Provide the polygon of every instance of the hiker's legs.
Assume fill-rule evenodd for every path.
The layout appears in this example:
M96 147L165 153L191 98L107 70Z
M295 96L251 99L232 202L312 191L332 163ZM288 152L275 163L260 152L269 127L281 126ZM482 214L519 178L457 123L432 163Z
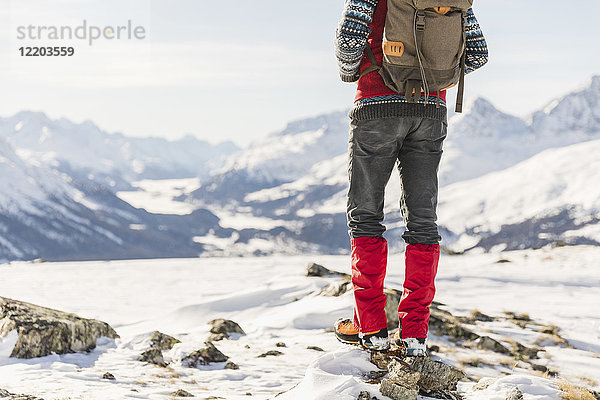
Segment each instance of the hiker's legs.
M386 297L383 292L383 282L385 277L387 260L387 241L381 236L386 228L381 224L383 220L384 190L396 162L398 151L397 133L398 129L397 119L378 119L362 121L352 120L349 141L349 158L348 171L350 183L347 207L348 225L350 229L351 245L352 280L354 289L355 304L354 313L354 323L357 329L363 333L376 331L387 326L385 307Z
M445 138L447 126L445 122L427 119L423 119L405 138L399 153L399 168L402 190L400 205L406 227L403 237L407 244L405 255L405 274L404 291L398 308L403 338L414 337L427 337L429 318L429 306L433 300L435 292L434 282L437 271L439 256L439 243L440 237L437 229L436 216L438 185L437 173L442 153L442 143Z

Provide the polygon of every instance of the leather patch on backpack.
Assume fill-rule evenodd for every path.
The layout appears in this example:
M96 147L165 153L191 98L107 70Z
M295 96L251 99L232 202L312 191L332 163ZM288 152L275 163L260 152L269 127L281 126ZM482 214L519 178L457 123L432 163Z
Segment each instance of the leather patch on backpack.
M401 57L404 53L404 46L403 42L400 42L388 41L384 38L382 46L383 50L384 53L389 56Z

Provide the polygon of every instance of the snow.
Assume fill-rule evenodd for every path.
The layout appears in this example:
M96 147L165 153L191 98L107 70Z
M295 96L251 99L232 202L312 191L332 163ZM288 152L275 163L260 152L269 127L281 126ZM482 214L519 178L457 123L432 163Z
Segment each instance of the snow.
M184 215L193 212L196 207L191 204L175 200L177 197L188 194L199 187L199 182L198 178L187 178L183 179L144 180L133 182L132 186L138 190L132 191L120 191L115 194L120 198L137 208L142 208L151 213L172 214Z
M16 329L11 330L5 337L0 337L0 359L9 357L11 355L12 351L18 340L18 334Z
M490 386L482 390L475 390L471 392L467 392L466 400L506 400L508 394L516 387L522 392L527 400L551 400L560 399L560 391L557 389L556 384L544 378L526 375L515 374L498 379L492 382Z
M0 350L0 374L3 388L13 392L38 395L47 400L70 399L167 399L169 394L181 387L199 397L212 395L233 399L247 398L245 393L250 391L256 399L266 399L299 385L282 398L355 399L359 391L366 390L382 399L375 386L364 383L363 374L376 368L368 363L364 352L339 344L327 330L338 317L351 315L353 301L351 292L336 298L316 295L332 280L304 276L308 261L316 261L332 269L349 272L349 256L295 256L281 257L214 258L53 263L36 264L21 262L0 265L0 293L5 296L106 321L117 330L121 338L116 340L102 339L95 350L88 354L53 355L33 360L6 359L6 350ZM599 387L600 377L600 316L597 311L597 300L600 296L600 271L597 267L600 248L593 246L575 246L550 249L442 256L437 283L437 299L459 316L476 309L489 315L500 316L505 311L527 313L537 322L559 325L562 334L575 348L562 348L548 344L539 363L560 371L561 375L578 384ZM527 399L559 399L555 380L537 376L520 364L513 370L496 365L503 359L482 351L456 348L454 353L442 354L448 363L478 356L493 366L467 372L498 379L486 390L474 390L471 383L463 382L459 388L466 399L504 399L507 392L517 385ZM234 319L248 334L214 344L240 366L240 370L223 370L222 363L196 369L182 367L181 358L203 345L209 333L207 322L215 318ZM164 354L171 366L162 369L135 360L148 347L151 334L155 329L179 338L183 342ZM487 334L513 338L527 343L537 337L536 332L520 330L501 319L486 328ZM386 286L400 288L403 278L403 254L391 255ZM256 358L263 352L276 349L285 353L278 357ZM107 370L116 376L115 382L100 379ZM324 348L325 354L306 348L311 345ZM276 348L275 342L285 342L288 347ZM511 262L496 263L501 258Z
M476 227L481 230L497 231L501 225L515 223L536 217L549 216L567 208L573 216L592 216L600 214L600 185L592 184L598 180L597 172L600 168L600 160L597 156L600 151L600 139L544 151L532 158L504 170L492 173L476 179L460 182L441 189L439 197L440 201L438 211L439 223L459 235L469 228ZM594 228L590 227L588 233L595 233ZM600 241L600 235L593 239Z

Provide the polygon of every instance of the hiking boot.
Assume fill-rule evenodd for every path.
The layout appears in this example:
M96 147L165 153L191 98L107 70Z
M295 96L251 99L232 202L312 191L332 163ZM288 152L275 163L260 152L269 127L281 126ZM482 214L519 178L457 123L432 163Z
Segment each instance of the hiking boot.
M405 355L409 357L423 357L427 356L427 342L426 338L409 338L401 339L400 329L395 334L393 339L393 343L398 347L404 349Z
M361 346L366 349L376 351L387 351L390 347L390 343L387 328L384 328L377 331L366 333L359 333L359 337Z
M335 322L334 328L335 336L340 342L348 344L361 345L363 348L376 351L385 351L389 349L390 345L388 335L387 328L372 332L364 333L360 333L353 324L353 320L348 318L344 319L342 318Z
M334 330L336 338L342 343L359 345L360 341L359 336L359 332L354 325L352 320L348 318L338 319L334 325Z

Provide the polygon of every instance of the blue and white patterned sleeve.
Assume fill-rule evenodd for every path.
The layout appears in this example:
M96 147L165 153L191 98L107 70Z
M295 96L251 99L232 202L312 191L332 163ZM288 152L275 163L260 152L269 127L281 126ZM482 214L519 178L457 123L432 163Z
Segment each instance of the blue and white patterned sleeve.
M482 32L479 24L475 16L472 7L466 13L465 29L466 37L466 56L465 63L466 67L465 71L467 74L475 70L480 68L487 63L489 58L487 44Z
M345 3L342 18L336 30L335 41L335 53L338 63L340 76L343 82L356 82L359 78L359 69L364 49L368 37L371 32L369 26L372 20L375 9L379 0L346 0Z

